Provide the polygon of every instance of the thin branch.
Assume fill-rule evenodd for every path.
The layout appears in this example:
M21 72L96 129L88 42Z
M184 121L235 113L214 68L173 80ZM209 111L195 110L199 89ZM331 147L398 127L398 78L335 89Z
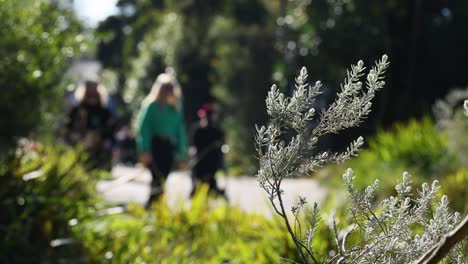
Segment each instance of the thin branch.
M453 247L464 239L468 237L468 216L466 216L462 222L451 232L444 237L441 241L418 260L415 264L433 264L437 263L445 257L445 256L451 249Z
M379 219L368 205L366 205L367 208L371 214L377 222L381 229L384 234L388 234L388 231L384 223L381 223L381 221Z
M267 177L265 177L265 178L268 183L272 188L271 196L269 198L272 205L276 213L282 217L286 217L286 215L280 212L274 202L274 196L275 186L277 186L273 183L269 181L271 180ZM268 160L268 162L270 166L271 171L273 175L274 176L275 172L273 166L271 158L271 154L269 154L268 156L267 154ZM279 186L278 180L274 180L277 185ZM277 179L274 177L273 177L273 179Z
M295 234L299 234L301 236L302 232L302 230L301 225L297 216L297 212L293 212L295 220L294 223L294 230ZM299 232L298 232L297 228L299 225ZM302 239L301 237L299 238ZM299 210L298 208L297 210Z
M338 252L340 256L345 257L344 252L341 251L343 250L341 250L339 241L338 232L336 224L335 218L333 215L333 228L335 239L335 244L336 242Z
M280 264L282 261L286 261L292 263L299 264L299 263L292 260L286 258L280 257Z
M284 215L283 219L284 219L287 229L291 236L295 244L297 249L298 249L301 256L301 257L305 263L309 263L302 249L302 245L301 245L300 241L298 241L292 229L288 219L285 211L280 188L281 179L275 187L277 192L278 201L279 200L281 211ZM318 264L318 261L314 258L312 254L308 253L314 262Z
M272 195L270 198L270 201L272 205L275 212L282 217L284 217L286 216L282 214L278 209L274 202L274 199Z
M391 233L387 235L385 235L376 239L375 240L374 244L370 245L367 249L363 251L355 258L354 258L352 263L357 263L357 260L364 256L366 254L372 249L386 239L387 239L396 233L397 233L396 231L395 233Z

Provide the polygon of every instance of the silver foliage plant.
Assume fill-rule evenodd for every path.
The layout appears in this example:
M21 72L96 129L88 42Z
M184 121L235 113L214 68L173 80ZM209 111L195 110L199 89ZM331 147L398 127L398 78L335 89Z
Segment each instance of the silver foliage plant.
M437 201L437 192L440 188L436 180L430 185L425 182L417 192L417 196L413 197L410 177L407 172L403 172L403 179L395 187L398 196L384 199L376 208L372 207L373 199L378 188L378 180L372 185L367 187L364 192L360 193L354 189L352 182L354 178L352 169L348 169L343 176L351 201L351 206L349 211L354 223L349 232L359 231L365 244L361 245L347 246L345 240L338 249L337 262L344 261L352 263L375 263L384 261L386 263L417 263L420 257L437 245L444 236L454 229L461 221L460 213L454 213L448 208L448 197L444 195ZM467 263L467 257L464 252L464 242L457 244L447 255L445 263ZM335 229L337 240L338 234Z
M460 103L464 101L464 105L463 106L466 114L468 106L468 100L466 100L468 97L468 88L462 89L458 88L453 90L446 95L444 99L440 99L436 101L433 107L433 112L436 120L439 127L444 128L450 127L451 123L454 121L455 115L458 110Z
M464 103L464 112L467 117L468 115L468 100L465 100Z
M468 99L468 87L464 88L458 88L451 91L442 99L436 101L433 107L433 112L439 131L445 135L447 139L447 144L449 152L456 154L461 164L468 164L468 145L468 140L466 140L466 132L468 128L468 119L465 117L468 116Z
M257 177L260 186L265 190L276 213L281 216L300 254L303 263L409 263L416 260L435 245L439 240L460 222L460 214L449 212L447 196L443 196L438 203L434 202L439 188L436 180L431 185L423 184L417 198L412 196L409 174L405 172L402 181L396 185L397 196L385 199L374 209L373 200L378 187L378 180L361 194L353 186L353 172L350 168L342 176L352 204L349 211L354 224L340 231L333 221L337 255L329 256L327 252L314 252L313 242L320 217L316 203L307 216L307 227L303 228L299 215L307 203L305 198L300 197L298 204L287 210L283 202L283 191L281 186L284 179L305 175L329 163L341 163L356 155L363 142L362 136L351 142L345 152L336 152L326 151L317 153L317 144L321 136L332 133L338 133L345 129L359 125L371 111L372 100L376 92L384 86L384 74L389 64L387 55L383 55L370 70L365 79L365 86L361 81L365 74L365 66L361 60L349 70L335 101L326 109L322 110L318 119L318 125L312 128L310 124L317 114L313 106L314 100L320 93L321 84L319 80L313 85L307 85L307 68L302 68L296 80L295 90L291 97L286 97L273 85L266 100L267 112L271 118L267 126L257 127L256 146L259 162ZM466 257L459 246L452 249L448 257L452 263L466 263ZM355 245L348 245L347 236L358 231L363 242ZM292 215L287 216L290 210Z

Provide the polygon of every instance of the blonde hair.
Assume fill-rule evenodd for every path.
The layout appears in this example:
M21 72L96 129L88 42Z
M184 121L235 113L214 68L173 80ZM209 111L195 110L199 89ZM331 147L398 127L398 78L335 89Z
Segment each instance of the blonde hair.
M99 97L100 105L103 106L107 105L108 99L108 94L106 88L102 85L96 82L92 81L87 81L85 82L80 84L77 88L74 93L74 96L77 102L78 103L82 103L86 95L87 90L87 86L91 84L96 84L96 88L99 95Z
M172 74L166 73L161 73L156 79L149 93L142 102L142 105L145 106L151 103L158 101L164 101L165 99L161 97L162 91L166 89L171 88L177 100L173 106L174 108L178 109L180 104L181 96L181 89L177 81Z

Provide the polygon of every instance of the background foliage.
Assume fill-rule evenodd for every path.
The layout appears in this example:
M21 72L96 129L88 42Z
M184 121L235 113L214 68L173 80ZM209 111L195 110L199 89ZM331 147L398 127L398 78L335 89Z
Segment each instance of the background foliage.
M110 209L113 205L103 200L95 188L98 180L108 177L107 173L86 169L82 164L85 157L79 153L61 146L54 148L26 141L18 150L20 154L0 163L0 194L2 209L0 217L0 252L3 260L12 263L51 262L60 261L70 262L84 260L88 263L120 263L124 262L139 263L147 262L168 263L219 263L227 260L243 263L255 260L261 263L275 262L281 257L296 258L292 243L281 225L279 219L268 219L261 215L247 214L223 201L217 201L208 196L206 187L199 192L188 207L169 208L165 199L160 200L149 212L136 204L131 204L122 212L116 214Z
M188 125L196 119L196 109L207 101L215 101L226 117L223 122L229 144L234 148L228 156L229 162L245 172L251 170L254 165L252 142L246 139L246 135L252 135L254 123L265 123L265 113L262 107L267 88L272 81L278 83L288 95L293 89L292 81L297 69L307 65L312 79L319 75L323 83L325 95L317 104L318 108L324 108L338 89L334 84L345 76L345 68L359 58L367 62L377 54L388 54L392 60L387 87L377 98L376 106L368 123L344 136L329 139L328 145L340 146L358 135L374 134L378 127L389 128L394 121L405 121L412 117L421 117L429 111L433 101L455 86L466 85L468 80L462 76L466 68L462 59L468 52L460 48L468 39L462 32L467 21L467 2L462 0L445 2L412 0L408 1L387 0L377 3L361 0L341 0L319 1L300 0L248 1L220 1L120 0L121 13L108 19L99 26L97 32L103 35L98 54L105 67L110 67L120 73L120 89L128 94L127 99L132 100L146 94L157 74L169 66L174 68L181 82L186 98L184 107ZM442 71L438 65L445 65Z
M466 137L449 137L461 132L468 122L465 117L460 119L461 107L457 107L457 114L450 122L452 126L444 128L439 127L428 117L418 120L411 120L406 123L398 123L390 130L378 132L375 137L369 139L369 147L360 153L358 157L340 166L328 166L315 175L329 186L333 193L340 197L341 184L338 175L350 167L361 176L355 179L355 185L362 190L376 179L380 179L380 187L376 200L395 194L394 186L395 178L403 171L409 171L412 176L413 183L418 185L429 180L437 179L440 183L443 191L450 199L452 208L462 213L467 211L466 203L468 199L467 192L460 186L465 186L468 182L466 173L467 167L465 160L466 156ZM340 203L338 198L333 201ZM455 144L458 148L452 148Z
M50 246L53 240L72 237L72 233L69 227L70 220L77 221L95 217L98 207L103 204L96 192L95 185L98 179L102 178L102 174L96 171L92 172L83 167L84 156L63 146L54 148L32 142L25 142L18 150L18 154L0 162L0 202L2 209L0 216L0 253L4 262L11 263L27 263L72 257L76 258L80 256L80 247L54 249Z
M338 87L333 85L345 76L345 67L358 58L368 61L377 54L387 53L392 61L388 85L377 98L371 121L360 130L351 131L346 137L377 132L366 151L343 167L328 167L316 177L326 183L330 190L324 212L334 211L344 223L347 206L342 200L339 177L349 165L360 175L355 184L361 189L377 177L382 187L376 198L394 194L394 179L407 169L411 172L415 184L437 178L455 209L467 213L468 192L465 187L468 181L467 160L466 118L456 110L448 122L433 121L427 116L433 101L455 86L466 86L467 35L463 34L468 20L468 4L465 0L442 1L431 0L385 1L344 0L311 1L307 0L208 0L181 1L171 0L119 0L120 13L101 23L95 33L100 38L96 56L110 75L116 74L117 90L123 94L135 111L157 75L169 66L175 70L184 90L184 108L188 124L196 120L195 110L207 101L216 101L231 148L228 162L238 168L236 174L252 170L256 163L253 157L253 129L255 123L265 123L264 99L270 83L275 82L289 95L294 89L291 81L302 64L308 66L310 77L322 76L325 99L316 102L317 110L325 107ZM220 262L227 260L243 262L276 262L279 256L296 259L291 242L276 220L246 214L226 205L214 206L202 192L189 207L171 212L163 202L148 214L136 205L130 205L124 214L106 215L104 210L111 205L103 202L95 189L95 184L105 173L88 170L80 153L55 144L24 142L15 148L18 138L28 136L41 137L45 129L53 127L64 90L63 75L70 61L78 59L89 44L81 26L71 10L57 6L53 0L0 0L0 154L0 238L0 255L8 262L20 263L79 260L94 262L150 262L158 256L169 261ZM333 235L327 227L317 230L315 249L327 253L333 246ZM339 138L330 138L325 146L342 145ZM73 243L56 247L50 245L61 241Z
M81 34L81 28L80 24L71 11L63 9L47 1L36 1L32 0L18 1L1 0L0 5L0 62L0 85L2 89L0 101L0 154L12 146L19 137L28 136L35 132L45 123L51 123L54 119L50 114L58 107L64 87L60 85L63 75L67 69L66 65L72 57L76 56L86 48L85 37Z
M259 263L268 263L277 262L280 257L296 258L292 242L282 228L279 219L267 219L262 216L243 213L238 209L225 204L219 204L207 195L207 188L203 188L192 201L189 207L174 210L167 207L167 203L164 199L153 205L153 210L148 213L139 206L134 204L130 204L126 213L122 215L111 215L89 221L76 227L75 232L84 244L89 261L95 263L120 263L124 262L139 263L222 263L228 261L234 263L247 263L253 260ZM108 256L108 260L102 256Z

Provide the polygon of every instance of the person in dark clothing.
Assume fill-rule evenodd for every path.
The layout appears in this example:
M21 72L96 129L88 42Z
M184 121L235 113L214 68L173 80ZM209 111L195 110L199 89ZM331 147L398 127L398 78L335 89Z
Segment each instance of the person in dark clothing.
M150 195L146 207L150 207L151 203L162 195L164 183L172 167L175 160L182 164L187 155L187 141L183 113L180 105L181 91L174 77L168 74L164 73L158 76L149 94L144 100L138 117L136 141L138 150L140 154L142 162L150 171L152 176L151 189Z
M77 89L76 96L79 103L71 109L67 126L65 138L70 145L82 144L88 153L89 162L92 167L105 167L110 166L112 137L112 119L110 111L103 106L103 93L98 90L101 89L97 83L92 81L87 81L84 86Z
M215 127L213 107L209 104L205 104L197 113L200 119L199 123L194 130L192 137L193 144L196 149L196 162L192 170L192 178L193 184L191 195L192 198L195 193L197 188L200 184L208 184L210 192L212 192L224 196L224 191L218 188L215 175L217 171L223 167L223 154L221 148L224 142L224 135L221 129L216 126Z
M129 166L134 166L137 162L137 148L135 136L133 132L130 128L130 124L126 124L119 127L119 128L114 137L113 158L114 164L121 164Z
M137 162L137 149L135 135L131 128L132 118L132 114L120 91L109 96L108 103L108 108L112 115L114 120L114 129L112 154L113 165L120 164L128 166L134 166Z

